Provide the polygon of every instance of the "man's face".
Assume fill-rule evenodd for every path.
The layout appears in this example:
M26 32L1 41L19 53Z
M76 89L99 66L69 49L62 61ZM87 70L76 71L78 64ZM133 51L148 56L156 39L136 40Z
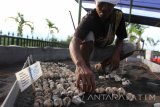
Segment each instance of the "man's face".
M113 4L108 3L104 2L100 2L96 4L96 9L97 13L102 20L104 20L108 18L111 14L113 10L115 5Z

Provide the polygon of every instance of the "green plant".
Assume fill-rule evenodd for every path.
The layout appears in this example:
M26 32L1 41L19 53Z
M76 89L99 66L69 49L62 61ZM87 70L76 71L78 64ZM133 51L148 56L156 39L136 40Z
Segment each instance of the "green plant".
M144 25L129 23L131 24L127 24L127 29L128 37L130 42L133 42L137 44L137 49L140 49L140 42L143 38L141 36L143 33L146 27L147 26L142 26Z
M49 41L54 42L58 42L58 40L57 39L52 37L52 38L49 39Z
M57 30L55 31L59 32L59 30L55 25L55 24L48 19L46 19L47 25L49 29L48 37L50 35L52 35L52 38L54 38L54 31Z
M19 14L18 12L16 17L8 17L15 20L14 21L17 23L18 28L17 26L17 36L23 37L23 27L25 26L29 26L31 30L31 33L33 33L34 27L33 28L33 23L30 21L28 21L24 20L24 15L20 13Z
M67 42L69 44L72 38L72 36L68 36L66 40L66 44Z

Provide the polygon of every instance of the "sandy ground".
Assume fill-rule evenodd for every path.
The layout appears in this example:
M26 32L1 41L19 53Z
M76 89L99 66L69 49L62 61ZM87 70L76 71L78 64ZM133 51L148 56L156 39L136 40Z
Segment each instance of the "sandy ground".
M16 80L15 73L21 70L23 66L23 63L17 63L19 64L15 64L6 66L0 66L0 105L2 104L7 95L15 81ZM62 61L65 63L70 65L70 70L71 68L74 72L75 67L72 62L73 61Z
M150 71L146 66L140 63L124 63L123 67L123 71L121 68L118 73L121 74L123 73L123 75L121 75L130 79L134 82L135 82L133 86L131 87L126 88L126 89L132 91L130 92L142 94L145 93L152 94L156 94L156 101L146 101L148 102L147 105L149 106L143 106L146 107L152 107L154 102L160 102L160 91L154 90L154 88L152 84L149 85L151 86L147 86L146 83L146 82L150 81L148 82L156 81L159 85L160 83L158 80ZM0 104L2 103L8 93L16 78L15 77L15 72L20 71L23 65L24 64L15 64L13 65L0 67ZM120 102L113 102L111 100L108 106L105 104L101 104L103 105L100 107L104 107L106 105L105 107L110 107L112 106L109 106L114 104L114 107L124 107L124 105L126 105L125 107L129 107L130 103L124 101ZM70 66L70 68L73 72L75 69L75 67L71 61L64 61L62 62ZM136 103L135 105L137 106L131 106L134 107L144 107L139 105L143 105L143 101L142 104L140 103ZM112 81L111 81L106 82L112 86ZM95 62L92 62L92 66L94 66ZM158 75L160 78L160 74L155 74ZM149 89L146 88L146 86L149 87ZM99 107L97 106L95 105L95 107ZM91 103L93 103L92 101ZM122 66L121 67L122 69Z
M16 72L22 69L23 64L13 64L15 65L1 66L0 67L0 106L1 104L4 100L7 95L13 84L16 79L15 74Z

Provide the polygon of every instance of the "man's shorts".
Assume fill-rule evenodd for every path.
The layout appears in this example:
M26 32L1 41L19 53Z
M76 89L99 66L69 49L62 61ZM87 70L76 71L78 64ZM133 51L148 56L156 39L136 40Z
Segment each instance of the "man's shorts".
M91 55L91 60L96 61L101 61L112 56L113 53L115 48L115 45L108 45L110 46L102 47L94 47L94 49ZM124 58L132 54L136 49L136 45L133 43L123 43L123 47L121 52L120 54L121 58ZM93 41L93 42L95 41L94 34L93 32L89 32L89 33L83 42Z

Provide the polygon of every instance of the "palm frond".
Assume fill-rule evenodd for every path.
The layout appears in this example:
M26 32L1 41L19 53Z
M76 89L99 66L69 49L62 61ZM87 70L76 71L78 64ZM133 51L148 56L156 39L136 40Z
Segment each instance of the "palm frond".
M160 41L160 40L157 40L154 44L154 46L158 45Z
M56 25L48 19L46 19L47 23L49 29L51 34L55 32L54 31L55 29L58 33L59 31L58 27L54 26Z
M53 26L52 29L55 29L57 32L58 34L59 30L57 27Z
M53 25L54 27L54 23L52 23L49 19L46 19L48 27L51 28L52 28Z
M13 17L9 17L7 18L14 19L16 23L20 23L19 22L18 18Z
M31 30L31 33L33 33L34 28L32 24L26 23L24 24L28 26L29 26Z
M24 25L26 25L30 27L31 28L31 32L33 32L34 29L33 24L31 21L27 21L24 19L24 15L19 12L18 12L16 17L10 17L8 18L14 19L17 24L17 32L18 36L23 36L23 29Z
M153 42L153 38L147 37L147 40L152 47Z

